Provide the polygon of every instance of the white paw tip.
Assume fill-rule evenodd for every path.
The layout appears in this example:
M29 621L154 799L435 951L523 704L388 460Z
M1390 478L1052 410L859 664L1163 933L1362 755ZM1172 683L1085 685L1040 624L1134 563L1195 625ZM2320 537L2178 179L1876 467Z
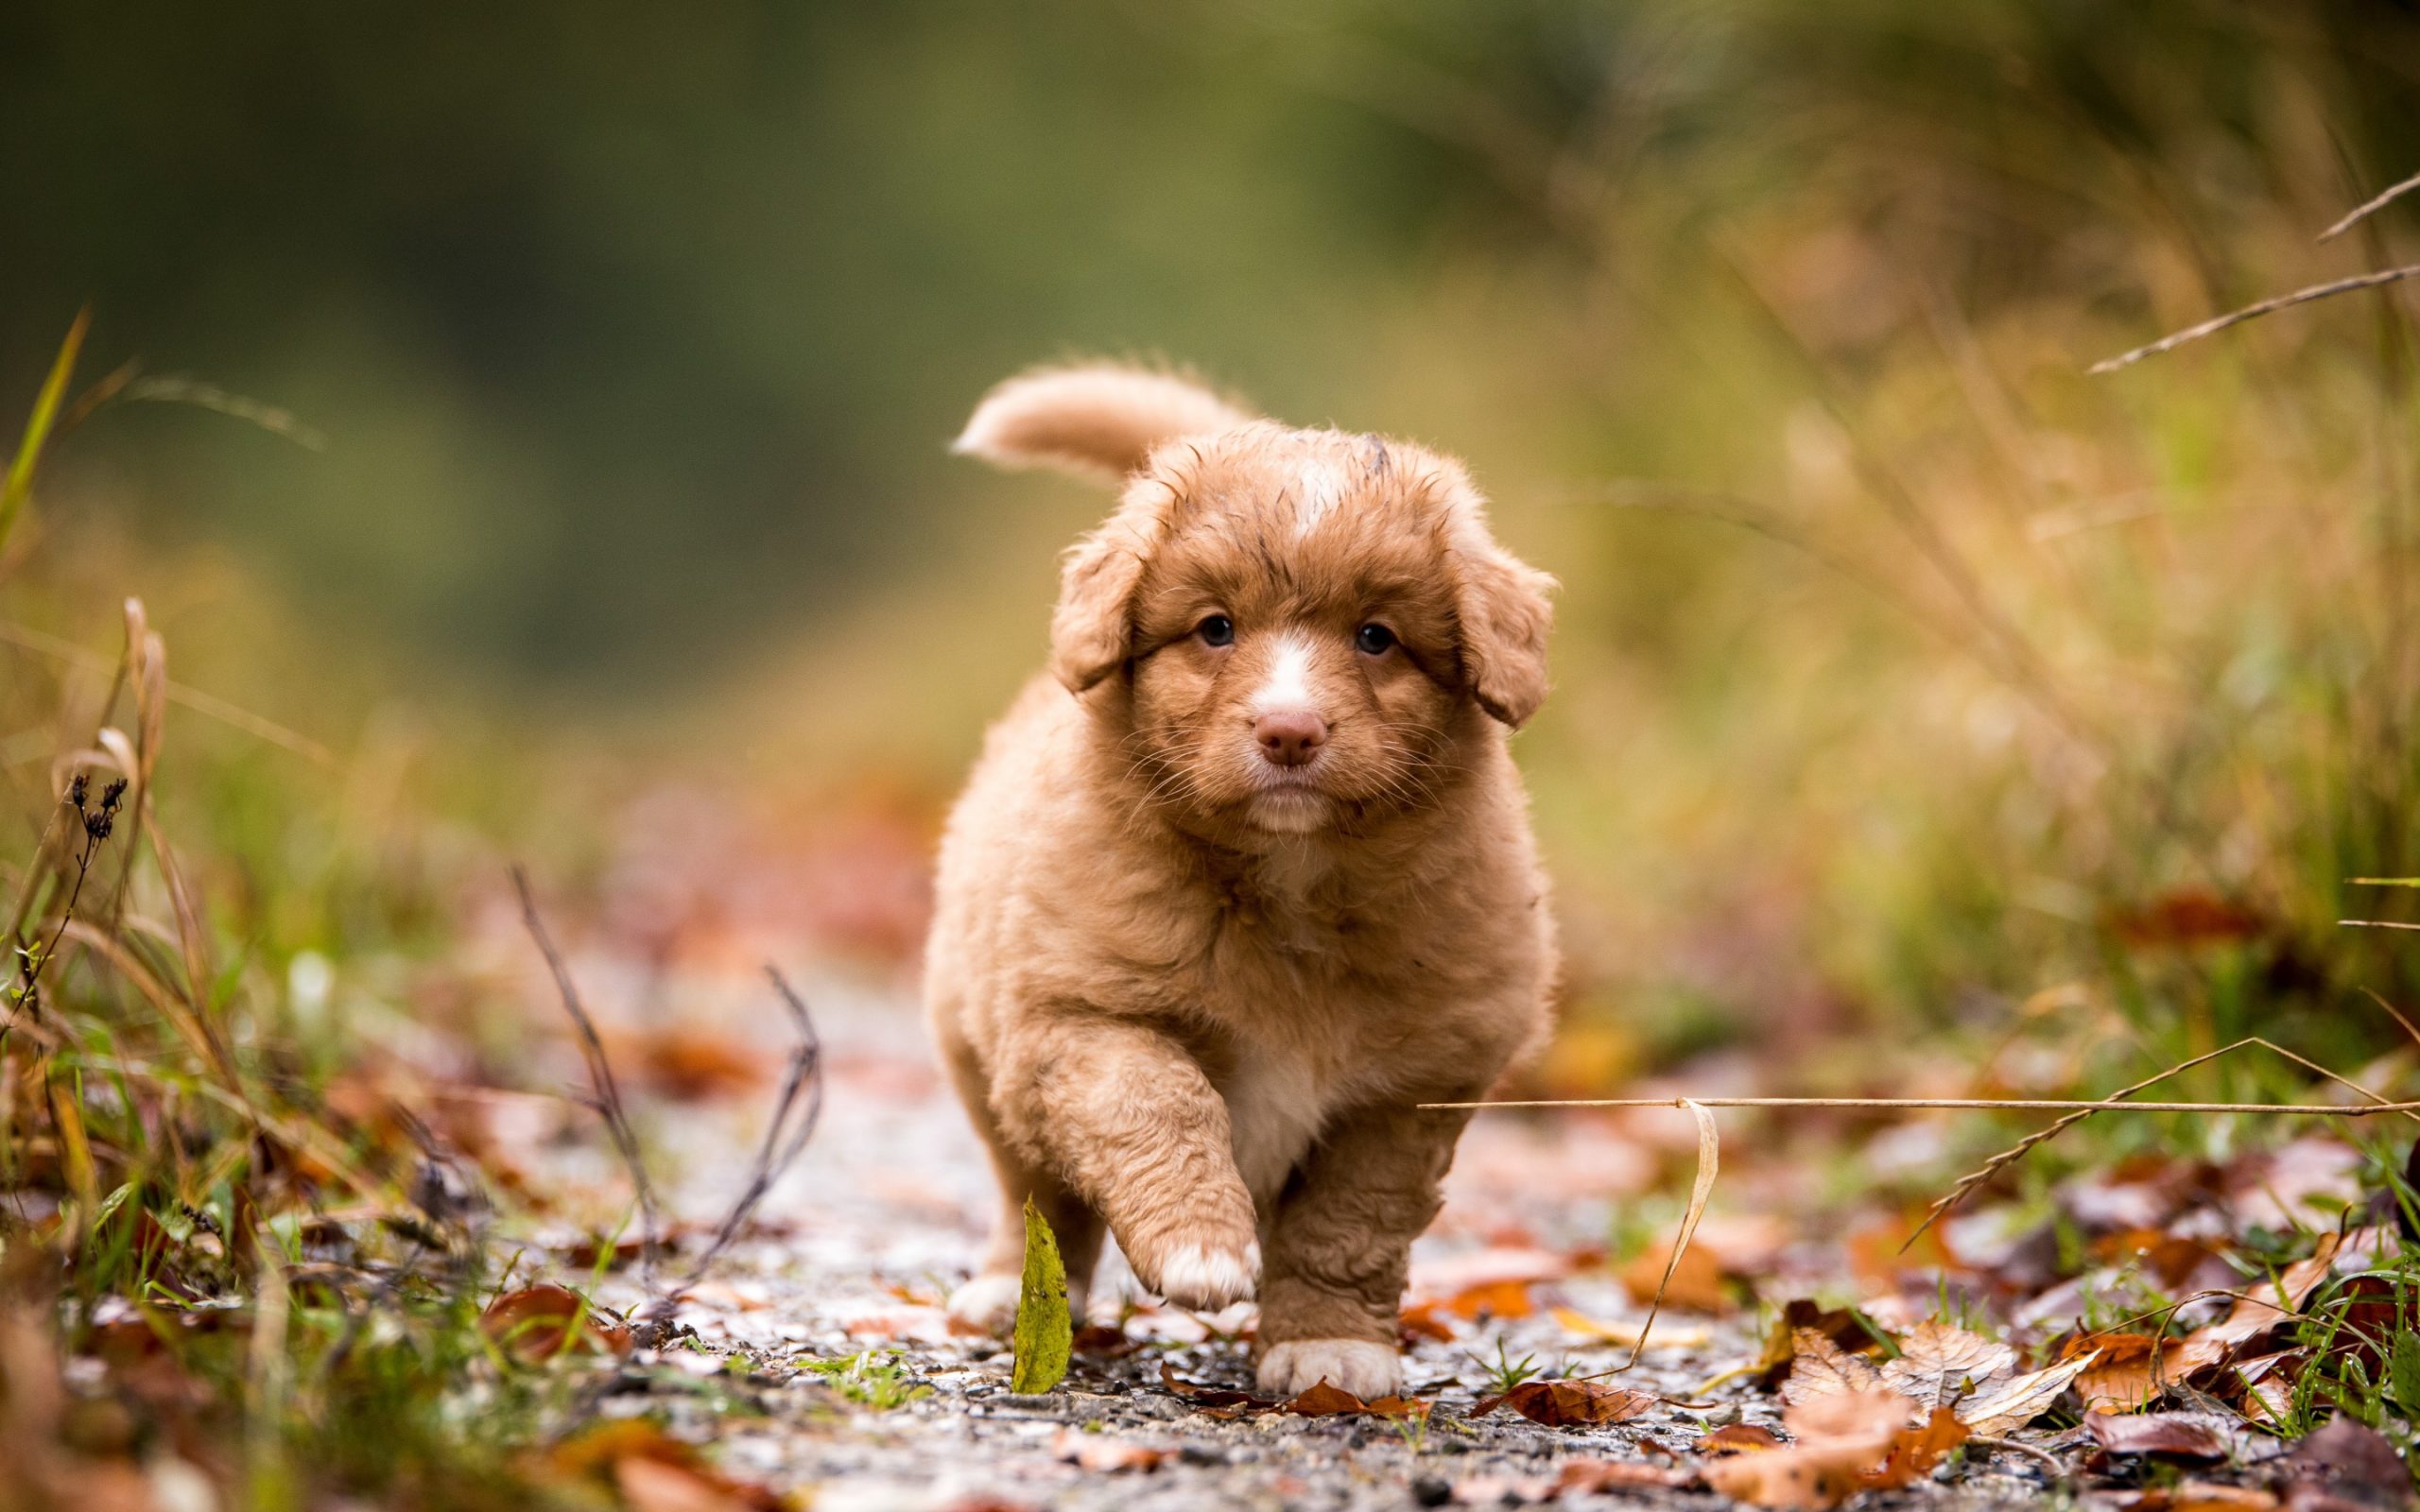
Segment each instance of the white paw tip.
M1013 1325L1021 1294L1020 1277L1010 1275L980 1275L958 1289L949 1298L945 1310L954 1320L989 1332L1005 1332Z
M1392 1346L1360 1340L1318 1339L1283 1342L1270 1347L1257 1366L1256 1382L1263 1393L1291 1398L1323 1381L1366 1401L1395 1394L1400 1390L1401 1366L1398 1352Z
M1162 1296L1184 1305L1219 1308L1251 1296L1258 1280L1261 1260L1259 1246L1253 1242L1239 1251L1195 1245L1183 1246L1172 1249L1159 1269Z

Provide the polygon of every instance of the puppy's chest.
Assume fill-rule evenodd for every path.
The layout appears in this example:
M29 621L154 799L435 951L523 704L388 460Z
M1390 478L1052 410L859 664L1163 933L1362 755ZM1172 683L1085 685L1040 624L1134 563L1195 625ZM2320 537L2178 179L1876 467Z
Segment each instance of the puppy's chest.
M1246 1050L1217 1083L1229 1112L1232 1149L1238 1172L1257 1204L1267 1209L1283 1187L1289 1174L1309 1151L1346 1093L1340 1080L1316 1057L1298 1049L1263 1046Z

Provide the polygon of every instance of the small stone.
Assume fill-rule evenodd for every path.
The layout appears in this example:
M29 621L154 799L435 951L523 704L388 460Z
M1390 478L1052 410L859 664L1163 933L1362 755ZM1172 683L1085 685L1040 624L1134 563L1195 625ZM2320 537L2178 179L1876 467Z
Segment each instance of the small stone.
M1451 1483L1434 1477L1421 1477L1411 1481L1410 1489L1414 1503L1424 1507L1438 1507L1449 1504L1453 1499L1454 1491Z

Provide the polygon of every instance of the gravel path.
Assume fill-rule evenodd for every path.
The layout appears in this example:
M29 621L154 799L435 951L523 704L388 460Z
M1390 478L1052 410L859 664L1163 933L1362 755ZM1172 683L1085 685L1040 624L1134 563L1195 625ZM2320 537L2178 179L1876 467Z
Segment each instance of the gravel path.
M1123 1326L1115 1348L1081 1352L1063 1389L1041 1399L1009 1393L1009 1354L993 1341L952 1336L938 1303L976 1257L994 1194L980 1150L931 1062L914 1009L897 995L828 980L806 983L827 1047L828 1102L815 1142L707 1282L679 1308L674 1344L632 1355L601 1403L605 1414L662 1414L681 1436L710 1443L733 1475L811 1496L820 1512L1236 1506L1353 1509L1542 1502L1575 1460L1671 1462L1712 1424L1777 1422L1779 1399L1744 1377L1700 1390L1758 1354L1752 1319L1669 1314L1629 1385L1665 1399L1638 1418L1609 1428L1548 1430L1506 1412L1468 1418L1499 1355L1573 1376L1614 1368L1630 1351L1589 1342L1552 1309L1616 1324L1641 1312L1591 1251L1600 1251L1618 1203L1657 1180L1654 1160L1607 1126L1481 1118L1465 1141L1438 1226L1417 1247L1411 1299L1444 1303L1488 1282L1524 1283L1535 1309L1524 1317L1438 1315L1452 1340L1421 1338L1407 1358L1408 1388L1435 1404L1425 1427L1363 1417L1219 1416L1162 1381L1248 1390L1247 1308L1208 1321L1153 1307L1113 1254L1096 1291L1094 1323ZM648 1104L641 1113L681 1216L707 1220L745 1178L763 1100L737 1096L687 1105ZM1954 1483L1886 1498L1962 1506L2035 1503L2048 1487L2031 1459L2008 1455L1961 1469ZM1563 1494L1566 1504L1721 1505L1709 1492L1626 1487L1616 1493ZM769 1008L733 997L723 1030L776 1052ZM607 1279L600 1299L626 1308L645 1299L628 1270Z

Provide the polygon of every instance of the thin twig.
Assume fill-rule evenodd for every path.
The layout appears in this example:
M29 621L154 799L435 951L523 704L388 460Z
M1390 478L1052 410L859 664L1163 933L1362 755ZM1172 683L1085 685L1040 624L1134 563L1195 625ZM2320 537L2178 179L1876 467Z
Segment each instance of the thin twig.
M1722 1097L1719 1096L1555 1100L1517 1100L1416 1105L1421 1109L1463 1109L1684 1108L1692 1103L1708 1108L1897 1109L2074 1110L2086 1114L2108 1110L2218 1114L2284 1114L2326 1117L2359 1117L2390 1113L2420 1116L2420 1101L2342 1105L2127 1101L1945 1098Z
M582 1005L566 964L543 922L526 871L516 863L510 871L521 902L525 923L552 972L561 1002L574 1023L595 1093L593 1105L603 1118L632 1182L640 1215L642 1283L650 1293L662 1239L657 1206L635 1137L596 1025Z
M2397 921L2360 919L2347 919L2337 920L2339 927L2362 927L2414 931L2420 931L2420 923Z
M2323 244L2338 236L2405 194L2420 187L2420 173L2388 188L2352 211L2319 235L2316 239Z
M805 1004L778 969L769 962L765 972L791 1015L799 1037L775 1100L773 1113L755 1156L751 1180L672 1295L679 1296L695 1286L733 1240L782 1175L794 1163L815 1130L822 1106L824 1088L821 1061L821 1043Z
M2420 264L2363 274L2312 286L2266 300L2169 335L2154 342L2094 364L2087 371L2095 375L2105 374L2276 311L2350 292L2379 286L2420 275Z

